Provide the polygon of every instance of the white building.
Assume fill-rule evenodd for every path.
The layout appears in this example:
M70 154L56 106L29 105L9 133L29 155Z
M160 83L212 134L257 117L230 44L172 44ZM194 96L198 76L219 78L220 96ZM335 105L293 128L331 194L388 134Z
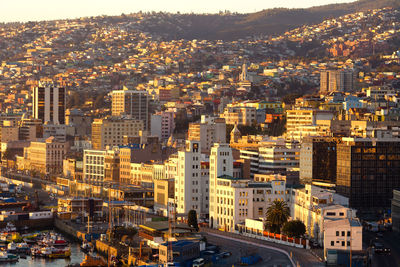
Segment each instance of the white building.
M200 151L201 146L199 141L186 140L185 151L178 151L178 161L177 174L175 178L175 200L177 207L177 213L186 215L191 210L195 210L198 215L200 216L208 214L208 208L205 204L208 200L208 195L202 193L208 188L208 183L207 181L209 177L203 176L202 177L201 160L202 155Z
M202 153L209 154L212 147L214 143L226 143L226 124L224 119L211 117L210 116L202 115L200 123L191 123L189 126L188 136L188 140L196 140L200 141Z
M306 184L304 188L298 189L293 189L295 196L291 199L290 208L292 218L301 221L305 224L307 233L308 235L317 240L320 245L323 245L324 233L325 229L324 223L328 220L351 219L356 219L355 210L348 208L348 198L341 196L333 191L308 184Z
M105 170L104 161L106 155L106 151L104 150L84 150L83 159L83 177L85 182L89 184L96 185L102 185L104 181L105 174Z
M218 203L219 197L219 189L217 190L218 177L227 176L233 177L233 161L232 150L228 144L215 143L211 150L210 156L209 183L209 210L210 226L216 228L217 228L220 222L220 208L221 204ZM228 222L229 225L233 226L233 222ZM233 196L231 196L229 202L231 200Z
M267 140L263 140L260 145L257 149L252 150L240 149L240 158L250 160L250 173L252 178L256 173L266 174L265 173L286 171L293 170L298 170L300 157L300 145L296 142L286 141L285 139L279 138L272 138Z
M326 219L324 223L324 255L326 256L328 250L339 250L358 251L362 251L362 225L358 219L353 219L346 218L342 219Z
M233 168L232 149L226 144L215 144L211 150L210 161L210 227L227 231L236 231L238 224L244 224L246 219L257 219L264 218L267 210L274 200L290 201L290 195L286 189L286 183L282 180L276 180L268 182L255 182L247 179L237 178L233 177Z

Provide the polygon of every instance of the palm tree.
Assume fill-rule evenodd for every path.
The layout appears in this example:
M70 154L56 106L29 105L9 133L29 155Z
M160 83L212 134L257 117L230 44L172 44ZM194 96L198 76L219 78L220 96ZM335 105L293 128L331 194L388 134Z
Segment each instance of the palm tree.
M274 233L280 233L280 231L282 227L288 220L290 216L290 210L286 203L284 201L280 200L274 200L271 206L267 209L266 216L266 228L270 231Z

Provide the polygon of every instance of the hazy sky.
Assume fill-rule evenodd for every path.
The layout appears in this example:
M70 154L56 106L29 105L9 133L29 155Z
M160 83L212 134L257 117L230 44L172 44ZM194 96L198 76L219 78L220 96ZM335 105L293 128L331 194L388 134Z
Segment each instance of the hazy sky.
M42 20L54 19L73 18L85 16L108 15L118 15L122 13L133 13L139 11L153 11L186 12L205 13L203 12L215 13L221 10L229 10L233 12L247 13L275 7L285 7L292 8L307 7L335 3L353 2L355 0L255 0L62 0L0 0L0 21L4 22L17 21Z

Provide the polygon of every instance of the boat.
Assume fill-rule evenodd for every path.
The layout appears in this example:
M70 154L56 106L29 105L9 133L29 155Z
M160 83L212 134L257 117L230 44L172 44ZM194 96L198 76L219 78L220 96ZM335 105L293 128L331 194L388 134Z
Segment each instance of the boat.
M29 245L25 242L20 242L22 243L17 243L16 245L16 249L18 253L25 253L29 252Z
M42 247L40 250L40 252L36 251L35 252L35 256L40 256L42 257L54 259L55 258L67 258L71 256L71 251L69 247L60 248L50 247Z
M18 257L17 255L9 253L5 251L0 251L0 262L2 263L6 262L8 263L13 262L17 262L19 258Z
M9 244L8 242L7 248L7 252L10 253L16 253L17 251L17 246L14 242L10 242Z
M34 257L41 257L42 255L41 251L41 247L40 247L36 245L36 246L31 247L31 256Z
M51 233L46 235L42 238L42 239L38 241L38 244L42 246L46 246L50 247L55 246L67 246L68 244L68 242L59 234Z
M13 223L9 222L8 222L5 228L0 231L6 233L16 232L17 230L17 229L14 225Z

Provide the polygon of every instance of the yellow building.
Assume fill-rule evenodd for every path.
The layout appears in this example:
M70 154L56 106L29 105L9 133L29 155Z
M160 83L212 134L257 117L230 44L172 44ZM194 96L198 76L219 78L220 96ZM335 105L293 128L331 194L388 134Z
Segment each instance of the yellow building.
M93 149L104 149L108 146L119 146L124 144L123 140L125 136L138 136L140 131L144 130L143 122L144 121L130 118L114 117L109 117L101 119L95 119L92 125L92 145Z
M30 146L24 149L24 164L25 168L30 170L39 172L45 174L57 174L63 172L63 162L64 156L67 151L67 143L57 142L54 137L49 137L43 142L31 142Z

